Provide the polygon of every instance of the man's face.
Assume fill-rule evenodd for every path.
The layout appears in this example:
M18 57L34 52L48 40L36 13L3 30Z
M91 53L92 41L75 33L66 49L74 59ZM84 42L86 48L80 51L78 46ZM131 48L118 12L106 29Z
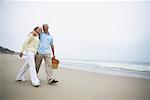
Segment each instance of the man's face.
M48 30L49 28L50 27L46 24L43 25L43 30Z

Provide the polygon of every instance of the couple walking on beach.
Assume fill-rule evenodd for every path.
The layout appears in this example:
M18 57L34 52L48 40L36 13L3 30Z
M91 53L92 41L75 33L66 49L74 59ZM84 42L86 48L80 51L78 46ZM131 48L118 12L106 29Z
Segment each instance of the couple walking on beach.
M51 50L53 55L52 59L56 58L55 57L54 46L53 42L53 38L51 34L50 34L48 30L49 28L48 24L43 24L43 32L41 27L36 27L29 35L27 39L24 43L21 49L20 56L21 57L23 56L23 52L26 51L26 60L22 67L21 68L18 75L17 74L16 81L26 81L26 79L24 77L25 72L29 69L31 80L32 85L36 87L40 86L40 80L38 78L38 74L41 63L44 58L45 64L45 71L47 76L48 84L51 84L59 82L57 81L59 80L55 80L53 76L53 73L51 65ZM27 66L28 65L30 66Z

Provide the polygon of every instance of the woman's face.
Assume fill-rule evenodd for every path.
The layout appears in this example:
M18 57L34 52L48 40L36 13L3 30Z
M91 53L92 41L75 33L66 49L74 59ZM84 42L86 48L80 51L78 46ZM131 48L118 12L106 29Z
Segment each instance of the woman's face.
M42 32L42 28L40 27L39 26L36 30L36 32L40 34Z

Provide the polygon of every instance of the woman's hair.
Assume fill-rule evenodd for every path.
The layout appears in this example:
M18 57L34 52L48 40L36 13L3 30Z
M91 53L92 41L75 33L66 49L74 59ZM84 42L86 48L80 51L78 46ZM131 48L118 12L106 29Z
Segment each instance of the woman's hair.
M39 27L35 27L34 30L35 31L37 31L35 30L39 28Z

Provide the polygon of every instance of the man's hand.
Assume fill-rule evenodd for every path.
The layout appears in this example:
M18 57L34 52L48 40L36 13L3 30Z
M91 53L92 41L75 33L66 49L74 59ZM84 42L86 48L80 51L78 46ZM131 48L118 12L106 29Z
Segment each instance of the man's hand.
M52 59L55 59L55 56L53 56Z
M37 36L37 32L35 31L30 32L35 36Z
M22 57L23 55L22 51L21 53L20 51L19 56Z

